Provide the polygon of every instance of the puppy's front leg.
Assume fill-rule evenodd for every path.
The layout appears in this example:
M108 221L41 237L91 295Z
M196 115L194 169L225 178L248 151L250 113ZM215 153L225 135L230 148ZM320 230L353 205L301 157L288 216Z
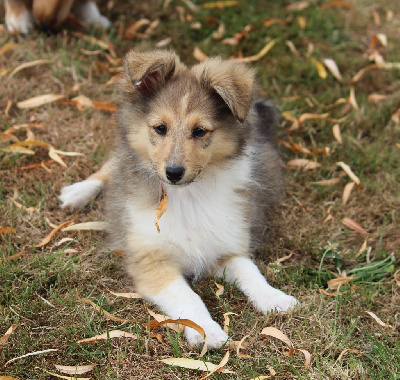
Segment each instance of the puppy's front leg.
M134 278L136 290L149 300L158 306L167 315L174 319L189 319L201 326L205 331L209 348L214 349L221 347L228 339L227 335L213 319L202 300L191 288L181 274L166 261L162 261L162 264L155 267L149 268L149 257L154 257L154 253L149 253L139 264L137 260L130 267L130 271ZM196 330L186 327L185 332L186 339L190 345L198 345L204 342L203 338Z
M242 256L233 256L222 264L216 274L221 277L225 275L226 280L231 283L237 283L239 288L249 299L257 310L258 310L265 314L270 311L286 311L296 305L298 302L295 298L269 285L266 279L260 272L258 268L250 258Z

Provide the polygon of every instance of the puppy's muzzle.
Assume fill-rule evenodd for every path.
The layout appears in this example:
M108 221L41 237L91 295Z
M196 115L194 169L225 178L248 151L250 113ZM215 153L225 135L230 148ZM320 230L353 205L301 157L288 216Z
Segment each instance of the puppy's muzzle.
M181 166L168 166L166 169L166 176L169 181L173 184L174 184L180 181L183 177L185 172L185 168Z

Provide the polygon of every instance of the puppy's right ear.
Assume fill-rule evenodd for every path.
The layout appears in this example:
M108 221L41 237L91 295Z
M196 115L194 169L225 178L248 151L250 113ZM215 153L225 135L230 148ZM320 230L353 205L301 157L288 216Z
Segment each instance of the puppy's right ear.
M133 87L133 91L137 90L143 93L148 94L152 93L157 89L161 87L182 68L184 67L175 52L166 50L155 50L143 52L139 52L132 50L125 55L124 64L125 73L127 78L130 83L130 90L127 92L132 92L132 85ZM127 90L128 83L125 83L125 89Z

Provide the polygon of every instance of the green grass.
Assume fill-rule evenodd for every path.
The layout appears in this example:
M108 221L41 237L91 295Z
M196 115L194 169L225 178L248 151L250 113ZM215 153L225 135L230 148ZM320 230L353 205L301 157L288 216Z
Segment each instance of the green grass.
M322 164L320 169L310 171L286 170L286 192L278 216L275 236L256 257L256 262L272 284L297 297L302 304L292 312L259 316L236 288L220 279L207 279L193 286L206 303L213 317L222 325L224 313L233 312L228 332L233 341L247 336L249 358L240 358L232 350L227 367L236 374L214 374L213 379L249 379L268 374L271 366L279 379L400 379L399 287L393 280L393 274L400 266L399 208L400 150L400 126L390 119L400 107L400 70L375 70L367 72L360 81L352 85L349 80L362 68L371 63L366 57L369 41L375 33L386 33L389 46L377 48L387 62L398 62L398 21L385 22L385 8L399 14L399 2L384 0L377 8L383 24L375 25L370 11L377 5L371 0L354 0L352 9L335 8L320 10L325 1L313 0L311 6L301 11L284 10L291 1L267 3L261 0L239 1L238 5L221 9L199 8L197 12L190 12L184 2L173 0L165 10L161 1L121 2L108 12L114 23L107 34L92 30L86 33L113 42L118 58L131 48L154 48L158 41L171 36L171 45L188 65L196 64L192 49L198 45L205 54L228 58L240 52L245 56L255 55L273 38L280 40L266 56L250 65L257 70L261 96L271 97L279 108L298 117L305 113L329 113L335 120L347 116L340 124L343 145L334 140L331 128L336 122L308 120L296 131L288 132L289 123L282 120L278 137L285 141L293 140L311 150L316 147L330 147L330 154L313 158ZM43 129L32 129L37 140L45 141L63 150L85 153L85 157L65 157L68 168L52 164L50 173L41 168L25 171L17 170L21 166L48 160L46 149L34 147L36 155L30 156L0 152L0 227L14 227L17 234L0 234L0 338L12 324L20 324L0 350L0 367L12 358L32 352L54 348L60 351L17 360L1 370L1 374L21 379L52 379L44 370L55 372L54 364L71 365L98 364L89 376L96 379L192 379L202 377L197 371L164 365L159 359L172 356L198 359L199 350L188 347L183 336L161 326L154 331L162 337L162 344L144 328L149 320L146 301L113 297L108 291L132 291L131 279L125 274L122 258L103 249L104 236L95 232L59 233L43 248L34 248L51 230L48 222L59 224L67 220L81 222L102 219L102 202L95 201L82 212L69 215L58 209L57 195L62 186L82 179L99 167L110 148L115 117L108 113L91 109L80 111L69 105L50 105L31 110L19 110L14 103L36 95L50 92L66 94L70 98L82 94L92 99L118 104L119 96L116 88L103 86L115 73L95 70L96 62L113 68L104 54L86 55L80 49L95 50L99 47L64 31L49 36L36 31L26 37L0 34L0 47L9 42L16 42L19 48L0 56L0 68L10 70L24 62L39 59L54 59L54 64L34 67L18 73L14 78L0 77L6 96L0 99L0 130L28 122L43 123ZM346 206L340 203L344 185L351 180L346 176L335 186L315 186L312 182L339 176L338 160L347 163L361 180L360 191L354 189ZM124 28L141 17L161 22L148 39L124 40L119 30L121 22ZM288 335L296 348L309 350L313 358L306 370L301 352L285 357L286 346L278 340L260 335L262 327L274 326ZM319 293L335 275L343 271L358 278L341 289L342 294L329 297ZM344 78L342 84L329 73L326 79L321 79L310 57L319 60L334 58ZM345 215L359 222L369 233L368 242L371 252L355 257L365 238L340 223ZM137 341L126 338L78 344L79 340L117 329L138 335ZM231 37L251 24L254 29L235 46L225 45L212 35L222 23L226 24L223 38ZM124 319L136 319L136 324L111 321L87 304L78 301L83 298L90 299L106 311ZM348 97L353 85L360 110L342 105L328 109L337 99ZM219 363L226 351L207 351L203 360ZM283 161L306 157L280 146ZM370 93L389 94L381 104L367 102ZM365 311L373 311L392 328L379 326ZM263 26L265 18L285 19L286 25ZM214 280L225 286L224 294L217 300ZM192 19L182 23L177 7L182 7ZM287 39L295 45L301 55L295 57L286 44ZM11 201L14 185L18 191L19 209ZM306 26L303 31L296 20L299 15L306 18ZM9 256L17 253L24 247L25 251L18 260L8 260ZM4 113L8 99L14 101L7 118ZM274 261L293 252L291 259L278 264ZM331 205L332 220L322 224ZM311 56L307 56L307 40L313 44ZM26 138L25 132L21 130L14 134L21 140ZM56 245L65 236L75 240ZM338 360L345 349L359 350L346 353ZM39 208L34 212L27 212L28 207ZM191 26L200 21L200 30ZM0 148L9 144L0 140Z

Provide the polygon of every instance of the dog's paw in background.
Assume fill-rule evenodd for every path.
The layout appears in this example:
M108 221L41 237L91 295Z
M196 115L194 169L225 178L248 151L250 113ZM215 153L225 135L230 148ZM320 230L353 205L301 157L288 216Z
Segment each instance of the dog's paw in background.
M108 28L111 24L107 17L103 16L100 12L97 6L93 1L88 1L82 2L76 1L73 6L72 11L77 17L85 22L90 25L104 28Z
M215 321L210 321L213 323L205 324L200 325L205 331L207 343L207 347L211 349L217 349L224 345L228 340L228 336ZM195 330L189 327L185 327L185 336L190 346L199 346L203 344L204 340L202 336Z
M5 0L5 22L8 30L14 33L20 33L27 34L34 26L34 20L33 15L31 9L28 8L23 1L13 0Z
M69 210L79 210L85 207L91 199L98 195L101 191L104 185L101 180L93 179L88 179L62 188L59 198L61 202L61 208Z

